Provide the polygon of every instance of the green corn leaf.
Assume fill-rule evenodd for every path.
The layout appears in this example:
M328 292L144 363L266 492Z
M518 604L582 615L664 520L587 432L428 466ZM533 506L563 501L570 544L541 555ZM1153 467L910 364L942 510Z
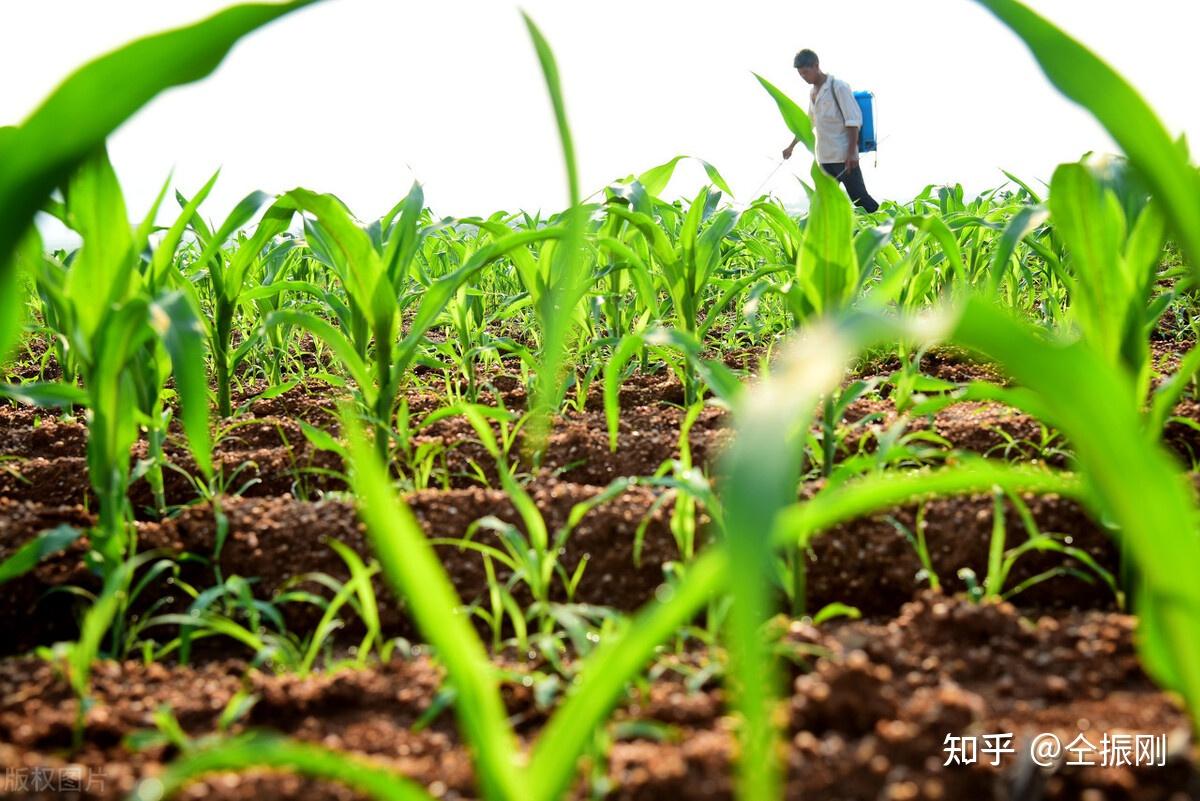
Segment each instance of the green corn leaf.
M373 642L379 641L381 629L378 607L371 581L372 572L366 566L359 555L343 543L336 539L329 539L329 545L341 558L349 570L359 603L359 613L367 632L359 647L359 662L364 662L369 654Z
M154 251L147 283L153 288L158 286L158 282L173 262L179 245L186 230L191 223L199 207L211 191L219 175L217 170L195 196L184 203L182 210Z
M31 571L41 561L47 557L61 551L74 542L83 534L83 530L65 524L41 533L18 548L16 552L0 563L0 585Z
M83 617L78 640L71 645L66 657L68 680L77 696L82 699L88 694L92 666L98 657L103 636L108 631L122 604L126 590L136 570L144 564L160 555L151 551L123 561L107 576L100 592Z
M356 384L369 407L374 406L377 390L372 381L369 369L363 360L359 357L352 344L340 330L324 320L310 313L289 309L283 309L271 313L264 322L264 327L268 329L279 326L296 326L306 330L321 340L333 351Z
M521 517L529 537L530 543L538 554L544 553L548 546L549 540L548 531L540 511L530 496L516 481L506 465L501 462L497 465L500 475L502 486L508 496L510 501Z
M342 424L347 437L352 463L351 483L359 500L358 510L367 527L368 535L385 577L398 596L406 600L421 631L434 646L458 694L456 712L475 757L478 781L486 798L519 798L515 739L500 700L496 676L485 649L465 617L458 612L462 604L436 554L409 507L394 494L386 470L364 437L353 414L342 412Z
M1027 326L975 298L968 303L953 332L953 340L1000 363L1015 380L1040 395L1050 417L1047 421L1063 432L1075 449L1077 460L1087 480L1092 507L1118 523L1122 545L1131 554L1139 572L1139 646L1149 672L1156 680L1183 694L1194 720L1200 719L1200 585L1195 580L1196 565L1200 565L1200 539L1196 535L1197 511L1192 501L1192 492L1160 445L1148 443L1142 427L1141 401L1131 391L1132 379L1103 360L1080 341L1068 346L1047 343Z
M0 364L5 363L11 348L17 341L23 326L26 314L25 291L19 276L33 276L44 275L45 257L42 237L35 226L29 226L28 231L16 242L11 258L11 264L4 264L7 257L0 255ZM45 287L45 291L54 295L59 300L50 302L61 308L61 293L58 288ZM7 130L0 127L0 132Z
M412 261L420 245L421 237L418 232L418 226L424 206L424 198L423 191L419 183L415 182L400 207L400 216L393 228L383 255L383 266L394 288L399 292L403 282L408 277Z
M677 243L679 260L685 265L694 265L696 261L695 253L700 226L704 222L706 209L711 196L708 187L702 187L700 191L690 204L677 238Z
M850 606L840 602L833 602L822 607L817 613L813 615L813 626L820 626L824 623L840 617L856 620L861 618L861 611L856 607Z
M853 241L856 263L858 267L860 282L865 280L869 277L877 256L880 251L890 239L894 230L894 223L889 223L884 225L865 227L855 236Z
M329 433L302 420L298 420L299 424L306 440L316 449L335 453L345 458L346 451L343 445Z
M166 88L199 80L214 70L237 40L257 28L315 0L297 0L281 4L251 4L233 7L193 25L144 38L88 63L67 78L19 127L4 129L0 141L0 300L0 319L16 313L10 255L44 201L121 123ZM0 341L0 354L7 351L14 331L0 329L9 339Z
M1043 198L1036 192L1024 181L1008 171L1002 170L1003 174L1011 181L1016 184L1028 194L1031 201L1036 204L1042 204Z
M1049 210L1043 205L1031 205L1022 207L1010 217L1000 238L996 241L989 268L990 281L989 285L992 293L998 292L1010 261L1019 243L1045 223L1049 215Z
M568 182L568 204L573 207L580 203L580 195L577 166L573 141L567 120L565 106L557 64L550 46L531 18L527 14L521 13L534 46L551 100L564 158Z
M857 286L857 260L853 240L853 210L849 198L835 180L814 163L811 173L816 191L810 207L796 276L817 313L831 314L841 308Z
M274 301L278 295L285 293L300 293L310 295L314 298L325 302L329 301L329 293L324 289L311 282L291 280L276 281L246 290L240 295L243 301L269 300Z
M699 377L715 396L731 407L735 405L743 393L743 385L730 369L723 362L703 358L703 348L698 340L683 331L675 329L657 329L644 337L647 343L661 346L665 345L676 349L683 353Z
M204 357L206 336L204 329L186 295L176 291L162 298L149 306L149 320L170 356L181 407L181 418L196 464L206 477L211 477L213 470L211 454L211 437L209 426L208 388Z
M150 208L133 233L131 251L135 257L140 257L148 248L150 235L155 231L158 214L171 182L172 176L168 175Z
M102 325L97 329L93 365L88 375L89 407L92 417L89 427L88 452L90 477L103 498L104 489L95 482L105 476L126 474L129 451L138 434L134 413L136 404L128 372L133 359L140 357L143 346L157 334L150 322L149 302L144 297L136 297L102 318Z
M521 797L537 801L556 801L564 796L577 774L580 755L593 743L595 734L634 678L652 658L657 648L697 614L726 581L729 564L725 550L710 549L688 565L686 577L680 584L664 592L661 600L650 603L637 614L620 635L605 639L585 661L575 685L560 707L538 736L528 771L528 791Z
M1016 0L976 0L1024 40L1050 81L1065 95L1091 112L1119 145L1138 169L1163 208L1189 257L1194 275L1200 277L1200 176L1190 164L1184 146L1174 141L1150 106L1119 74L1080 43Z
M530 17L522 14L536 51L554 111L567 175L569 208L562 215L563 237L552 246L550 273L546 292L538 298L539 322L543 329L537 374L526 432L529 450L540 452L549 433L551 417L557 409L560 396L564 390L569 361L568 350L576 329L576 308L591 284L590 262L586 259L583 245L591 208L581 206L576 158L556 61L549 45Z
M740 688L735 704L742 717L738 766L738 796L746 800L781 797L778 735L772 710L778 691L778 673L761 629L772 612L771 576L773 553L771 538L778 514L794 501L803 452L801 443L821 394L836 386L863 339L874 339L876 321L867 317L837 325L827 322L812 329L784 357L763 384L744 396L736 410L737 438L722 459L721 505L724 511L724 536L732 575L737 577L731 587L733 600L729 622L729 642L732 671ZM846 258L853 258L848 229L846 233Z
M774 201L768 200L754 203L743 216L744 221L761 217L771 230L783 249L783 261L794 265L798 261L800 246L804 235L797 221L783 208Z
M809 116L787 95L762 76L754 73L755 77L774 100L785 123L794 136L811 152L815 152L815 137Z
M1077 275L1072 306L1086 339L1111 363L1117 362L1122 330L1126 323L1127 299L1133 288L1123 279L1120 258L1125 232L1125 218L1113 193L1106 192L1083 164L1063 164L1056 169L1052 179L1049 203L1055 229L1070 251L1071 265Z
M628 363L644 346L643 337L638 334L628 334L622 338L609 359L605 362L603 374L605 416L611 453L617 452L620 411L619 391L624 368Z
M672 177L679 162L685 159L693 159L701 164L711 182L725 193L732 197L733 193L717 169L707 161L686 155L678 155L664 163L653 167L639 175L636 180L642 185L647 193L653 196L661 195Z
M936 215L928 214L924 215L902 215L895 218L894 223L893 233L907 226L912 226L922 233L930 236L941 245L943 254L950 264L954 276L965 280L966 274L962 258L962 252L957 240L944 219Z
M264 214L257 227L253 236L241 243L231 259L223 281L222 288L226 299L232 302L242 296L247 273L253 264L261 258L263 250L269 246L275 237L287 230L292 220L294 212L290 209L273 206Z
M295 741L267 733L253 732L201 747L174 761L160 776L143 781L130 797L130 801L156 801L174 796L190 782L212 773L249 770L255 768L282 769L313 778L335 781L366 794L377 801L432 801L432 797L420 785L370 761L312 744Z
M944 468L872 475L830 487L806 502L792 505L780 513L773 534L774 545L782 547L810 540L816 533L841 523L899 505L924 499L987 492L994 486L1024 493L1056 494L1079 500L1086 499L1086 487L1077 475L1052 471L1043 467L1011 464L979 458L968 458L959 466Z
M408 325L408 333L398 347L391 372L394 378L402 375L414 357L429 328L434 324L449 301L463 284L470 280L488 265L531 243L554 239L561 239L564 235L563 229L557 226L528 231L519 231L492 242L475 252L462 267L436 280L422 295L415 315Z
M215 258L231 237L247 225L250 221L271 198L267 193L255 190L239 201L226 217L219 229L211 233L204 226L197 228L197 234L205 246L198 260L199 264L206 264Z
M133 236L122 191L106 152L102 146L85 160L65 189L67 218L72 228L82 236L84 242L65 277L64 294L72 306L83 336L90 339L108 308L130 297L134 272Z
M718 299L708 307L708 311L703 322L695 332L697 339L703 340L714 324L716 324L728 306L737 299L742 297L747 287L760 281L767 276L783 272L794 272L794 266L790 264L777 264L764 267L729 283ZM715 365L720 362L710 362Z
M308 212L316 216L322 230L332 246L337 248L349 269L347 291L362 310L370 315L371 329L376 330L390 325L393 331L398 310L397 300L382 263L367 233L355 222L346 206L334 195L317 193L298 187L277 200L276 207Z
M715 214L697 239L695 255L696 263L696 272L693 279L692 292L700 294L708 284L713 273L721 262L722 256L722 245L733 230L738 220L737 211L726 209Z
M644 238L650 247L653 254L662 264L672 264L676 259L676 253L670 240L652 216L644 213L629 210L618 205L610 205L606 207L609 214L620 218L630 223Z
M10 384L0 386L0 395L35 406L57 408L72 406L87 406L89 398L88 393L78 387L58 382L32 382L23 384Z

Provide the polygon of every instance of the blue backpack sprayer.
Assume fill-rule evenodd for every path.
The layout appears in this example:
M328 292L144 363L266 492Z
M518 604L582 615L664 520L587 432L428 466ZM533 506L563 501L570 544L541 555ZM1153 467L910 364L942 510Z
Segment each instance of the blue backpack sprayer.
M875 130L874 111L874 93L865 90L853 92L854 98L860 108L863 122L859 130L858 149L859 153L872 152L877 152L878 143ZM845 113L842 109L836 93L832 93L834 99L845 120Z

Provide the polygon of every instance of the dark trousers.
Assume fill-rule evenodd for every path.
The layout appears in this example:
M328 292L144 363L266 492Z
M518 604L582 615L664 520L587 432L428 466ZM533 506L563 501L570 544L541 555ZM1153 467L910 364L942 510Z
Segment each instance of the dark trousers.
M879 205L869 194L865 186L861 168L856 168L850 172L846 172L844 163L822 163L821 166L824 171L839 180L845 187L852 201L869 213L877 210Z

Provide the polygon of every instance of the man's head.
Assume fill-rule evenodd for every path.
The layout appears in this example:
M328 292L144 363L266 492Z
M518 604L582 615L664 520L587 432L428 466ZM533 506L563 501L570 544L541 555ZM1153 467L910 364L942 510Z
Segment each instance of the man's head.
M803 49L796 54L794 60L794 66L803 79L810 85L816 84L821 73L817 54L813 51L809 49Z

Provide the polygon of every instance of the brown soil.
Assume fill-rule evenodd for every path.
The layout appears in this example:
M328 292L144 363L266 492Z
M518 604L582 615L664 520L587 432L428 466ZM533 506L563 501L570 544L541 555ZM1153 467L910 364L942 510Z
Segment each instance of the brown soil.
M672 406L638 406L622 410L616 453L610 450L603 411L568 412L556 421L542 460L541 468L571 482L603 486L620 476L651 476L667 460L677 457L682 410ZM309 497L344 488L339 456L313 448L292 418L265 416L239 420L218 440L213 459L227 491L259 498L287 494ZM81 423L42 421L34 428L25 414L9 417L10 427L0 427L11 457L0 469L0 497L63 504L86 503L90 493L86 469L86 433ZM905 433L929 432L954 447L1000 458L1040 459L1062 466L1064 443L1026 415L996 404L964 403L947 408L932 418L907 419ZM436 448L434 483L445 473L452 488L499 484L495 464L464 417L449 417L415 430L411 448L432 445ZM889 401L861 399L850 405L845 418L848 434L841 455L873 451L876 438L899 419ZM711 406L702 412L691 429L689 440L694 464L714 467L717 454L730 437L728 413ZM174 440L166 447L167 458L181 470L163 470L167 506L176 506L196 501L198 491L186 475L199 475L182 441ZM1171 423L1167 440L1179 452L1200 445L1200 432L1182 423ZM131 499L138 514L151 520L153 501L150 485L143 479L131 487ZM534 468L523 455L524 434L517 434L509 455L522 471ZM1181 404L1180 413L1200 419L1200 406ZM399 459L400 474L410 474L415 466ZM134 460L147 456L144 443L135 447ZM915 444L943 450L940 440ZM327 417L323 425L336 433L337 425ZM299 404L298 415L313 412Z
M309 497L344 488L343 467L338 455L313 448L294 419L263 416L231 422L214 448L214 465L227 491L256 498L290 494ZM675 407L636 407L622 412L616 453L610 450L603 412L566 413L553 428L542 462L543 468L573 482L605 486L616 477L651 475L668 459L678 457L678 441L683 412ZM0 427L10 448L1 452L14 457L0 468L0 497L63 504L85 503L91 494L86 469L86 431L80 422L41 422L34 428L29 410L10 416L11 428ZM413 432L413 447L434 442L442 452L439 461L449 473L451 486L467 487L479 484L481 472L491 486L499 485L494 461L480 443L474 429L463 417L446 418ZM168 507L194 502L198 494L189 477L200 475L183 442L173 441L165 448L167 459L183 471L164 469L164 492ZM695 463L707 463L727 438L726 415L717 408L704 409L692 429L690 441ZM253 413L288 410L291 418L324 415L325 409L292 402L282 408L280 398L263 401L267 408L252 407ZM131 501L139 515L152 516L153 496L149 483L143 480L131 486ZM518 435L511 452L514 460L521 458L525 437ZM136 445L133 461L147 457L145 443ZM336 432L336 424L326 415L322 425ZM520 466L527 471L534 467L525 459ZM403 473L411 467L402 461L399 467Z
M1200 428L1197 423L1200 419L1200 402L1189 399L1181 402L1174 411L1175 415L1186 421L1172 420L1166 424L1163 436L1164 443L1179 457L1186 468L1194 469L1195 465L1200 464Z
M342 464L335 454L314 449L302 432L297 419L335 433L338 428L330 394L313 385L301 385L278 397L249 402L247 415L223 424L213 455L224 491L258 498L288 494L309 499L344 488ZM623 389L617 452L610 451L601 400L593 385L584 412L567 411L556 422L540 467L571 482L603 486L618 476L652 475L664 461L678 456L679 427L685 413L672 403L682 399L682 388L671 375L639 375ZM878 437L903 418L905 435L917 435L913 445L936 453L950 447L1000 458L1041 460L1056 466L1066 466L1070 445L1032 417L995 403L963 402L926 417L900 418L890 399L858 399L848 408L842 425L847 434L840 456L873 451ZM86 468L86 431L81 421L63 420L43 410L0 405L0 493L0 497L63 505L88 503L90 492ZM498 483L494 462L465 418L451 417L413 430L412 447L431 444L436 447L434 485L447 475L449 486L459 488ZM175 432L166 446L167 459L180 469L164 469L165 495L168 507L194 502L199 495L189 476L199 475L180 433ZM703 411L689 435L694 463L712 468L718 451L730 438L728 413L711 406ZM1200 452L1200 403L1186 399L1174 411L1183 420L1168 423L1163 442L1189 467ZM406 395L413 426L442 404L437 394L417 389ZM146 520L156 518L150 485L144 480L135 482L130 493L135 512ZM491 386L504 388L510 408L520 408L525 392L510 375L491 376ZM535 469L523 455L526 437L517 434L510 453L521 471ZM943 358L939 369L946 375L980 367ZM145 443L139 443L132 456L135 461L147 455ZM398 468L402 474L413 470L401 457Z
M334 537L368 559L371 550L351 505L336 500L313 503L277 498L225 498L221 504L230 528L219 559L223 576L257 577L256 594L268 599L297 575L318 571L345 581L349 573L327 541ZM648 601L662 582L664 565L680 556L669 527L670 503L653 511L655 492L636 486L586 514L567 541L559 561L571 575L582 558L588 558L574 601L630 611ZM869 615L892 615L927 583L917 553L886 514L841 525L814 540L807 563L809 608L816 610L834 601L852 605ZM72 603L66 596L45 594L55 587L92 580L80 563L85 546L81 544L44 562L34 573L0 587L0 631L11 631L0 649L11 654L69 636L73 630ZM984 579L992 526L992 500L982 497L932 501L926 506L926 541L934 571L951 592L965 587L957 571L966 566ZM525 530L520 518L501 490L472 489L416 492L407 499L427 534L434 537L461 538L475 520L491 515ZM1119 559L1111 542L1074 503L1050 495L1026 500L1043 533L1066 533L1104 569L1116 573ZM216 542L216 523L211 508L198 505L163 523L141 525L138 546L211 558ZM1074 576L1058 576L1035 586L1015 598L1025 608L1113 608L1114 594L1101 580L1088 583ZM0 528L0 559L63 515L68 522L87 523L82 511L0 501L15 522ZM597 494L600 488L547 479L537 481L529 491L553 536L576 504ZM439 554L462 599L468 603L483 598L487 583L481 556L454 546L440 546ZM1035 553L1018 560L1005 589L1058 566L1081 566L1056 554ZM392 594L378 578L375 586L386 634L412 635L412 629ZM314 606L290 604L284 612L290 629L310 631L320 615ZM1006 513L1007 543L1012 548L1029 536L1011 509ZM196 586L210 586L214 578L209 568L193 564L182 577ZM890 518L913 531L916 508L894 509ZM634 560L635 531L649 515L639 564ZM481 528L475 541L500 546L498 535ZM556 582L552 599L566 601L561 582ZM497 576L505 582L509 571L497 564ZM517 587L517 598L529 600L523 587Z
M947 347L933 349L924 355L919 364L920 370L923 375L949 382L963 383L976 380L1000 384L1006 384L1007 380L1000 371L990 364L978 362L962 349ZM868 359L853 372L856 378L886 377L900 370L903 365L894 353L878 359Z
M926 593L889 622L849 622L817 630L800 622L790 624L784 641L808 654L805 671L795 676L785 710L789 799L1046 799L1187 799L1200 790L1200 777L1189 757L1186 716L1142 674L1132 646L1133 619L1113 613L1065 612L1026 621L1010 605L975 605ZM103 789L83 795L89 799L119 799L140 778L156 775L176 753L166 744L133 751L121 743L129 733L153 729L152 712L167 704L190 737L212 734L222 711L239 688L258 696L253 709L232 729L265 728L369 757L430 787L437 796L449 799L476 798L469 760L449 712L439 716L426 728L414 728L441 685L440 672L425 658L307 678L265 675L232 660L183 669L134 662L98 664L80 752L67 756L76 707L69 686L51 665L29 659L0 662L0 758L6 765L56 768L73 763L103 774ZM730 798L731 729L723 707L724 693L716 682L690 689L671 673L628 697L608 726L614 738L607 765L611 799ZM1034 733L1053 732L1065 745L1081 732L1094 744L1108 732L1168 736L1164 767L1061 767L1035 772L1021 755ZM192 786L183 797L218 799L343 799L359 797L328 784L259 772L238 776L215 776ZM973 766L946 766L945 736L976 737L991 733L1011 733L1018 753L1003 755L997 768L986 755ZM526 746L547 716L528 686L507 683L503 696ZM696 652L685 660L695 664L710 658ZM26 793L12 798L59 797ZM581 784L573 797L588 797Z
M19 653L35 645L74 638L79 630L74 617L75 599L65 593L51 592L54 587L91 585L91 578L82 560L87 550L86 538L81 538L60 554L43 560L24 576L0 585L0 654ZM43 531L64 524L83 528L92 524L94 518L79 506L52 506L0 498L0 561L7 559L21 546Z
M856 606L866 614L892 614L924 584L921 560L896 523L915 536L917 510L912 507L839 525L814 540L807 565L810 609L838 601ZM967 587L957 574L962 567L972 570L980 583L986 575L993 520L993 501L988 497L930 500L925 509L925 540L933 570L947 590L957 592ZM1042 534L1068 534L1072 545L1090 555L1099 565L1115 575L1118 570L1118 557L1112 541L1075 503L1053 496L1024 498ZM1113 592L1098 578L1092 584L1073 576L1059 576L1033 586L1014 597L1023 608L1075 607L1084 608L1109 608L1114 602ZM1004 591L1011 590L1026 580L1060 566L1079 566L1076 562L1051 553L1029 553L1016 562ZM1029 536L1014 509L1006 503L1006 547L1012 548L1026 541Z
M947 441L954 448L1001 459L1039 459L1062 467L1065 463L1061 450L1067 447L1063 439L1028 415L1001 404L978 402L963 402L948 407L933 415L904 418L904 434L931 434L934 438L917 441L920 446L942 449L941 441ZM847 443L847 450L874 450L876 439L901 419L890 400L858 399L849 406L844 418L847 423L857 425Z

